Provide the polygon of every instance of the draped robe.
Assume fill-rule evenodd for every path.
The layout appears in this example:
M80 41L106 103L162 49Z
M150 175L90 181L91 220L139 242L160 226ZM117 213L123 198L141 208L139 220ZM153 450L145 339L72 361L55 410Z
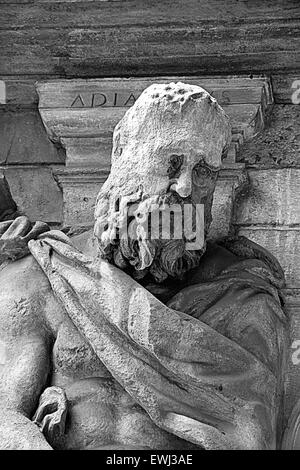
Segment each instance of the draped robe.
M157 426L181 438L207 449L258 449L275 448L278 444L277 428L280 416L286 343L286 319L281 303L279 291L284 281L258 249L254 258L238 260L211 279L195 283L183 289L165 305L127 274L103 260L88 257L77 250L62 232L50 231L28 242L28 248L46 275L55 294L73 323L114 378L147 413Z

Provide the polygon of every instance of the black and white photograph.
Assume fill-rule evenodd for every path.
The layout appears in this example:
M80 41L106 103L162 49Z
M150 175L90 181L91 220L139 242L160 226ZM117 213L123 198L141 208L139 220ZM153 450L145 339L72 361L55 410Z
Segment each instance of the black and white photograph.
M0 0L0 450L50 451L97 450L102 468L198 468L204 451L300 451L300 0Z

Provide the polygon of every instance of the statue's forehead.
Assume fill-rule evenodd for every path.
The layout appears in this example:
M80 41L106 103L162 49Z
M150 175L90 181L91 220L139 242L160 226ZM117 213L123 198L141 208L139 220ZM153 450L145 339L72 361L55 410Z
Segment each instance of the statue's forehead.
M176 144L176 143L157 146L150 149L149 146L141 147L138 155L134 158L127 158L127 155L124 155L124 163L126 167L131 166L133 170L142 170L143 173L155 169L158 174L160 169L168 168L174 161L174 157L180 157L183 166L192 168L200 162L207 164L211 168L219 169L221 162L221 156L216 153L213 157L209 152L206 145L194 145L189 141Z
M175 155L180 155L185 166L194 167L198 162L203 161L209 166L218 169L221 165L221 155L230 131L228 119L215 100L203 89L199 87L181 83L171 83L169 84L154 84L144 91L133 106L126 113L116 128L114 134L114 146L112 158L112 162L117 168L143 174L147 171L155 172L159 176L159 167L163 169L170 164L170 156Z

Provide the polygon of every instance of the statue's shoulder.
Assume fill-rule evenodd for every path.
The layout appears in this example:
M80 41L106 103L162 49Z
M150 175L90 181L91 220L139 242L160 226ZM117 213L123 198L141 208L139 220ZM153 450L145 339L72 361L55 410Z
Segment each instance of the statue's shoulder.
M25 296L28 298L38 292L42 295L42 293L50 289L50 286L48 280L40 267L32 255L28 254L16 260L4 262L0 267L0 289L1 293L5 293L13 296L20 295Z
M30 253L16 260L3 263L0 267L0 340L2 335L9 334L10 332L14 335L22 334L26 335L30 333L39 335L43 334L56 336L60 323L65 316L60 303L54 294L48 279L34 257Z
M48 280L32 255L28 255L20 259L13 261L5 262L0 268L0 341L12 340L19 338L26 342L28 338L37 337L45 337L50 335L53 328L49 329L50 308L53 310L52 306L55 300ZM56 315L56 312L51 316Z
M228 237L228 236L221 239L211 240L207 243L207 248L205 253L201 260L199 267L195 269L189 275L189 279L188 284L194 284L198 282L206 282L215 280L219 276L233 267L241 272L249 271L258 272L260 269L260 274L271 280L274 285L281 289L285 284L284 272L277 259L266 249L243 236Z
M229 237L230 236L217 240L218 247L219 245L234 255L242 259L255 260L260 260L267 266L274 277L278 282L284 284L285 279L284 272L279 262L276 258L272 253L262 246L243 236L239 236Z

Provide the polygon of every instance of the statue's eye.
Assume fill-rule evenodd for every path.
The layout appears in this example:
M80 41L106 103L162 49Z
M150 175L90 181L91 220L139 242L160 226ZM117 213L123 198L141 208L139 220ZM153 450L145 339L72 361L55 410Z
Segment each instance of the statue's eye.
M180 169L182 165L184 157L183 155L179 155L173 154L175 155L171 155L169 160L168 175L171 178L173 178L177 176Z
M206 166L199 164L194 167L194 173L199 177L209 177L211 174L212 173L210 169Z
M196 165L193 170L195 175L200 178L214 178L217 174L218 172L214 170L211 169L207 166L202 163Z

